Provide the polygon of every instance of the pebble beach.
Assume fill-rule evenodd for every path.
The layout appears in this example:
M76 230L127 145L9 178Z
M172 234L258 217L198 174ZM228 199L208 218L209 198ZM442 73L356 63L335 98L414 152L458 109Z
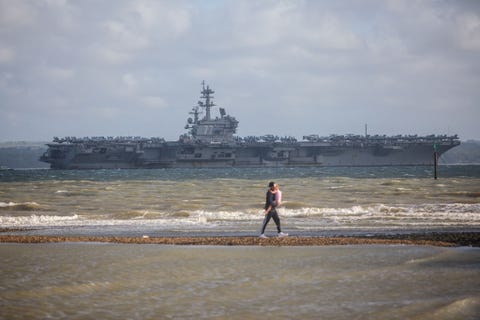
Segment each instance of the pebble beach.
M112 237L98 236L45 236L31 235L27 236L17 235L0 235L0 242L7 243L44 243L77 242L120 243L129 244L152 244L175 245L200 245L223 246L316 246L341 245L424 245L448 247L463 246L480 247L480 233L474 232L461 232L457 233L452 232L448 233L411 234L395 235L381 235L365 237L302 237L294 236L282 238L274 237L263 239L256 237L237 237L233 236L223 237L152 237L148 236L138 237L126 237L116 236Z

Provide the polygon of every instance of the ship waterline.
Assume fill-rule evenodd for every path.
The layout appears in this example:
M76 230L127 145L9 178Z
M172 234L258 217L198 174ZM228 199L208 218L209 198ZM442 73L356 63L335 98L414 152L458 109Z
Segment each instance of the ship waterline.
M213 90L203 84L201 99L190 113L194 117L187 119L186 127L189 131L181 136L178 141L166 141L161 138L123 137L63 138L54 138L47 151L40 160L48 163L55 169L181 168L250 167L268 167L373 166L404 166L433 165L435 156L439 157L448 150L460 144L458 136L435 135L425 136L409 136L349 135L322 137L315 135L304 136L300 142L293 137L277 137L272 135L241 137L234 136L239 122L220 108L220 117L213 118L210 111L213 106ZM204 112L204 117L199 119Z

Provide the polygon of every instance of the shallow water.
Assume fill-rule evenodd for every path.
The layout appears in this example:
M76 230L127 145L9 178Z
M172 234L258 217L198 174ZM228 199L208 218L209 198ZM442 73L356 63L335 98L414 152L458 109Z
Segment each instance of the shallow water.
M270 180L278 181L283 192L284 205L280 212L284 228L288 233L300 235L333 232L339 233L427 230L460 230L480 228L480 166L443 166L439 169L440 179L434 181L429 167L338 168L198 169L142 170L87 170L83 171L33 170L0 172L0 226L6 228L31 228L42 234L71 234L128 233L157 235L171 232L257 234L263 218L262 209L265 199L266 186ZM273 225L267 232L275 232Z
M279 319L477 319L480 312L480 248L445 248L410 246L278 247L177 247L173 246L64 243L60 244L0 244L0 318L5 319L218 319L247 319L256 318Z

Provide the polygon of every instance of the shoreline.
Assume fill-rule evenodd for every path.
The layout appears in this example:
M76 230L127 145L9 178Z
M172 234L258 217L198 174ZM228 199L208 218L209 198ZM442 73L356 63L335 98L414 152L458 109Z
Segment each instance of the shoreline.
M175 237L139 237L117 236L53 236L31 235L0 235L0 243L74 243L78 242L91 243L143 244L178 245L197 246L195 245L220 246L320 246L343 245L413 245L447 247L454 247L465 246L480 247L480 232L453 232L448 233L403 234L391 235L359 236L333 236L329 237L315 236L309 237L295 236L291 236L283 238L273 237L266 239L262 239L255 236L203 236L187 237L183 236Z

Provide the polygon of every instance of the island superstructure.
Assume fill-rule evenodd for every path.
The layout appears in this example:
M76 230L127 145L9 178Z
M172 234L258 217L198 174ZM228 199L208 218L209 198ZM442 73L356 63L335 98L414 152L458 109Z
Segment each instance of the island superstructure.
M219 115L212 118L213 98L214 91L203 81L200 100L191 111L185 127L188 131L180 136L177 141L167 141L162 138L124 137L54 138L53 142L48 144L48 149L39 160L50 163L52 169L168 168L258 167L315 166L404 166L433 165L434 160L433 156L434 148L439 156L448 150L460 144L458 136L436 135L423 136L413 135L400 135L394 136L376 135L337 135L322 137L314 134L305 136L299 141L293 137L280 137L272 135L239 137L235 135L239 123L234 117L227 114L224 108L219 108Z

